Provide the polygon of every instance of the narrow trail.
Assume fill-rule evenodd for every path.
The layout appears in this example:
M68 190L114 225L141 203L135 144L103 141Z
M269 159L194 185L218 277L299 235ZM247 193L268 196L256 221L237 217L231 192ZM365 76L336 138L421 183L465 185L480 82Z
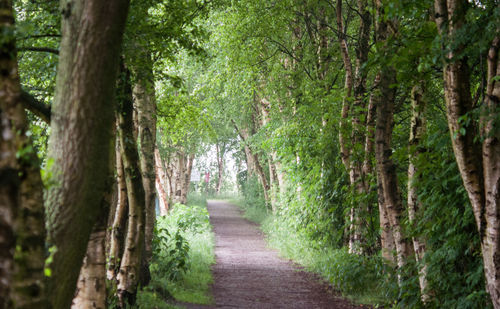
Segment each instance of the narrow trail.
M208 202L208 210L210 214L210 220L214 228L216 244L215 252L216 258L216 264L213 268L214 282L212 289L215 301L215 306L209 306L213 308L338 308L362 308L353 305L348 301L334 295L331 288L312 274L303 271L296 265L279 257L276 251L268 248L262 235L257 226L243 218L239 209L235 206L225 202L212 200Z

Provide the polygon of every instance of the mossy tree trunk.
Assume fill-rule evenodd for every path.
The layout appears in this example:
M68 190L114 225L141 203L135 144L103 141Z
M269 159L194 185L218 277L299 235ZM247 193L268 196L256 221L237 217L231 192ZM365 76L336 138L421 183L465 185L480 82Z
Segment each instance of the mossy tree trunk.
M55 96L52 108L51 127L48 150L48 171L51 177L47 195L46 207L47 211L48 245L53 252L52 263L48 266L52 271L48 292L53 308L69 308L74 294L76 284L91 231L99 213L103 195L107 188L107 177L109 163L107 159L111 148L112 129L115 109L114 92L121 43L129 5L129 0L98 1L94 0L61 0L62 24L62 37L60 49Z
M128 70L124 69L121 76L119 86L120 99L118 113L119 124L118 133L122 154L125 181L127 190L128 204L128 225L123 253L121 260L120 269L117 278L118 284L117 291L120 302L120 305L123 309L127 304L132 305L135 301L138 286L140 278L140 269L143 256L145 219L145 196L139 164L139 156L136 141L134 137L133 111L132 92L130 81L130 74Z
M156 98L154 85L153 64L150 53L145 46L138 46L131 67L134 82L133 91L134 106L137 113L137 132L139 144L139 154L141 174L145 195L145 241L143 261L142 263L140 281L143 286L147 285L150 279L149 266L152 256L152 242L156 215L155 202L156 195L155 186L156 177L154 153L156 142Z
M115 280L120 266L120 260L123 253L123 247L127 221L128 217L128 208L127 187L126 187L121 148L119 138L117 134L116 149L115 154L116 168L117 196L115 211L112 215L111 231L110 236L109 250L107 254L108 265L107 266L107 280ZM119 126L118 119L117 121L117 127Z

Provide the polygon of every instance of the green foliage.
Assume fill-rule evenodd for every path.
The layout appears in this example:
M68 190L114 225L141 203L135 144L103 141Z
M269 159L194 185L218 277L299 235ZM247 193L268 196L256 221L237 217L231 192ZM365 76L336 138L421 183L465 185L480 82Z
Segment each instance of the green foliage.
M170 281L179 281L190 267L189 263L189 253L190 247L185 235L188 233L195 235L209 229L208 216L206 209L198 207L189 207L181 204L177 204L173 208L168 216L158 218L153 243L153 257L151 265L151 271L155 273L160 273Z
M478 236L473 213L454 159L452 155L451 144L445 123L441 122L438 126L432 127L425 147L435 151L423 153L417 162L421 172L418 178L419 197L425 207L418 215L418 223L414 229L413 234L425 238L427 245L427 253L423 261L427 266L430 289L437 297L433 299L432 306L440 306L450 308L487 308L491 306L489 298L485 291L484 282L483 265L480 250L480 241ZM417 299L418 294L411 296Z
M153 257L151 265L151 271L153 272L164 273L169 280L176 281L180 280L188 268L189 267L186 263L187 257L188 259L189 246L185 239L182 235L180 230L176 230L175 234L171 234L166 228L158 228L155 232L153 240Z
M251 176L247 178L246 171L238 174L238 179L240 188L245 201L245 208L249 211L258 214L260 210L265 210L266 206L262 190L262 186L258 181L257 176ZM255 220L250 219L254 222L256 220L260 222L256 216L255 218L251 217Z
M150 267L152 278L151 283L138 293L137 302L138 308L173 308L170 303L174 301L201 304L209 304L213 302L209 288L212 281L211 266L215 261L213 248L214 244L214 239L208 219L208 214L206 210L206 200L200 196L189 196L188 206L177 204L170 210L169 215L157 218L157 222L153 244L153 258Z

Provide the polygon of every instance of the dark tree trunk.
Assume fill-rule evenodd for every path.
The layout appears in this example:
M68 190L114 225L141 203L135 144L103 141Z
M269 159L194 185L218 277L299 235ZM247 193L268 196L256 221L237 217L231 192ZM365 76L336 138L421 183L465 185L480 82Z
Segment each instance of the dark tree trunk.
M112 143L112 130L115 107L113 98L121 43L129 4L129 0L118 0L102 1L95 0L77 1L61 0L62 17L62 34L55 96L52 108L51 129L48 151L48 162L51 184L47 193L47 210L48 246L53 249L52 262L49 266L52 270L48 292L54 308L69 308L74 294L76 284L91 231L98 215L103 195L107 187L108 160L102 159L108 157Z

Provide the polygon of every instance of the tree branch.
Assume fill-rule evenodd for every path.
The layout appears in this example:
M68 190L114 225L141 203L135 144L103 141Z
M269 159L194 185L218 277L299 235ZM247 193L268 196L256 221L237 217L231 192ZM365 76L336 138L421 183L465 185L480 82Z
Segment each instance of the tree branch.
M26 40L30 39L47 38L59 38L62 36L59 34L55 34L49 33L47 34L33 35L29 35L25 37L19 38L16 40Z
M48 105L38 100L33 96L29 93L27 91L23 90L21 94L21 99L23 104L25 108L26 109L30 111L37 116L42 120L47 123L50 124L51 116L51 106Z
M59 50L51 48L45 47L19 47L17 50L20 52L28 51L41 52L45 52L54 54L58 55L59 54Z

